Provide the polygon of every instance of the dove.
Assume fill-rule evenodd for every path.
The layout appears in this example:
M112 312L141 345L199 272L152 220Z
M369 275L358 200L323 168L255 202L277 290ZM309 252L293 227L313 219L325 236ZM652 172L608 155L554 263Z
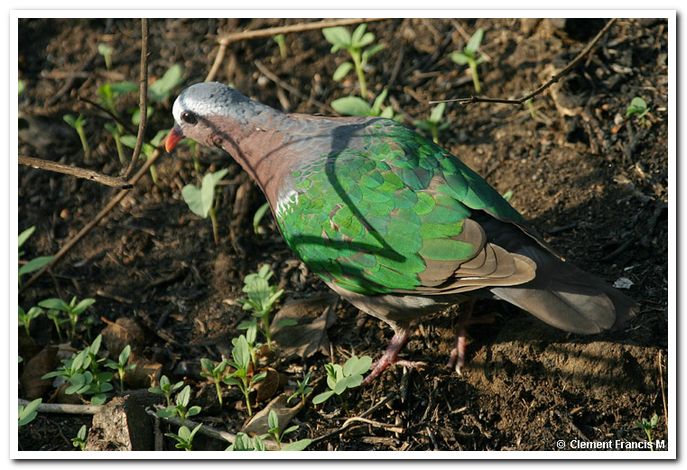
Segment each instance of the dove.
M419 363L398 358L418 322L457 304L471 305L474 300L496 298L516 306L555 328L578 334L594 334L622 327L637 311L636 302L598 278L576 267L548 247L520 215L496 190L452 153L394 120L375 117L330 117L284 113L249 98L232 88L215 81L191 85L181 92L173 104L174 125L164 144L170 153L184 136L207 146L220 148L234 158L264 193L284 240L306 266L336 293L362 311L387 323L395 332L387 348L365 380L370 383L392 364L415 366ZM469 322L469 312L459 317L457 339L447 364L459 371L465 360L465 327Z

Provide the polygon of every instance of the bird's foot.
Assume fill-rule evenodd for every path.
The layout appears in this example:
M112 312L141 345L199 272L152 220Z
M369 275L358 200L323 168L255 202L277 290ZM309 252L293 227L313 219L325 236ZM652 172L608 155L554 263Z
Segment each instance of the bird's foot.
M363 382L366 386L370 384L390 366L396 364L411 368L421 368L426 366L426 363L398 359L398 355L409 339L410 335L410 331L406 329L399 329L394 335L384 354L375 363L372 370L365 378Z
M467 340L467 326L477 324L485 324L492 323L495 319L495 315L491 314L480 316L475 318L471 316L472 309L470 309L468 316L463 316L458 323L458 332L457 334L454 348L451 350L447 367L455 370L458 375L462 375L461 370L465 363Z

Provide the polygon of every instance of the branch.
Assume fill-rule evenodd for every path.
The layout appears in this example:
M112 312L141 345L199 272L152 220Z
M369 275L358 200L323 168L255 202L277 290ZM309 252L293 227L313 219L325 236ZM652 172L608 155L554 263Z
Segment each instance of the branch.
M147 103L148 81L148 24L146 18L141 18L141 45L140 68L139 100L140 118L136 142L131 159L123 177L127 180L133 171L135 164L139 157L143 144L144 135L147 122Z
M519 99L503 99L473 96L466 98L460 98L444 100L437 100L429 101L429 104L456 102L464 105L481 102L491 103L512 104L522 104L543 92L553 84L558 82L561 78L569 73L573 68L577 66L582 59L589 54L594 47L615 22L616 18L611 18L604 27L568 65L559 72L552 76L549 80L533 91Z
M223 35L218 38L219 48L213 63L205 81L213 81L224 58L228 45L233 42L273 36L279 34L286 34L326 28L330 27L351 25L366 22L372 22L384 20L384 18L347 18L345 19L325 20L307 23L302 23L284 26L230 33Z
M73 176L79 178L87 179L102 184L119 189L129 189L133 186L121 178L117 177L113 177L99 173L95 171L42 159L19 155L18 160L19 164L35 168Z
M37 411L43 413L67 414L90 415L95 415L102 407L102 405L69 404L42 403L38 406ZM19 398L19 405L27 405L30 401Z

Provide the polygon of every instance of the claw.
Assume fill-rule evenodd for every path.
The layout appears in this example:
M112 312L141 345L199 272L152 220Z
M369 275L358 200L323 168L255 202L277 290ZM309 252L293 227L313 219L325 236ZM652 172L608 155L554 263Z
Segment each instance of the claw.
M369 385L391 365L399 363L409 363L398 359L398 356L403 347L407 344L410 336L410 331L406 328L400 328L395 333L388 346L384 354L378 359L374 365L372 372L366 376L363 382L365 385Z

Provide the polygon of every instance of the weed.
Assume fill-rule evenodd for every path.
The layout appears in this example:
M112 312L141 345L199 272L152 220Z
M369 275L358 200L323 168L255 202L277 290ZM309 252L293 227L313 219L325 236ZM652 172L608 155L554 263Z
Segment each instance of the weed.
M394 115L392 106L382 107L389 91L385 88L380 95L376 97L371 107L366 101L359 97L355 96L348 96L334 100L331 104L332 108L340 114L354 116L365 116L380 117L390 119L395 119L399 117Z
M304 401L307 397L307 396L311 394L313 390L309 385L312 375L311 370L304 375L303 381L297 381L296 390L291 394L287 400L287 404L293 400L299 398Z
M385 47L381 44L371 45L375 40L375 35L370 32L366 32L367 24L362 22L352 33L345 27L338 27L326 28L322 30L324 36L327 41L332 44L331 52L334 53L342 49L348 52L353 62L343 62L335 71L333 77L334 81L340 81L353 69L354 69L358 79L360 90L360 95L363 99L367 98L367 88L365 74L364 70L370 58Z
M446 103L440 103L435 107L433 108L429 118L424 120L416 120L414 123L415 127L430 133L431 136L434 143L438 144L439 140L439 133L449 127L449 122L442 122L443 115L446 107Z
M18 276L19 284L21 287L21 280L24 275L37 271L50 263L53 257L51 256L40 256L29 261L20 266L18 270ZM20 249L28 239L35 231L35 226L32 226L21 232L18 237L18 257L21 258L25 253Z
M166 400L167 407L172 406L172 394L182 387L184 385L182 381L177 382L172 385L166 375L162 375L159 380L159 384L157 386L151 387L147 390L151 393L164 396Z
M251 311L254 318L267 341L267 345L271 350L272 344L270 326L270 314L275 304L283 294L283 289L279 289L269 284L269 279L274 275L268 264L263 264L259 269L257 273L253 273L246 276L244 280L244 286L242 290L248 297L240 301L243 305L243 309ZM252 326L251 322L242 322L243 327L247 329Z
M202 424L198 424L192 431L187 427L182 425L178 430L178 434L170 433L165 433L165 436L172 438L176 441L175 447L179 449L183 449L187 451L192 451L192 442L195 435L199 430L202 426Z
M111 360L106 363L106 367L117 371L120 386L120 390L123 391L124 389L124 383L125 377L127 372L131 372L136 368L136 364L129 364L131 349L130 345L126 345L120 353L116 362Z
M368 371L372 363L372 358L368 356L363 356L359 358L356 356L351 356L343 366L331 363L325 365L327 373L327 383L329 390L319 394L313 398L312 403L316 405L324 402L335 394L340 395L348 389L356 388L361 385L363 378L362 374Z
M82 425L77 434L77 436L71 439L72 445L80 450L80 451L84 451L85 449L87 438L87 432L88 430L86 425Z
M23 308L20 305L18 309L19 322L19 326L23 326L25 330L27 336L30 336L30 325L32 321L40 316L44 313L44 310L39 307L35 306L30 308L28 312L25 312Z
M645 433L647 437L647 440L650 444L650 448L653 452L654 448L654 443L653 434L658 424L658 416L655 412L650 420L643 418L635 424L635 429L642 429Z
M63 115L63 120L70 126L75 129L80 139L84 155L85 160L88 160L90 157L90 147L87 140L84 127L86 120L84 116L80 114L76 117L70 114Z
M279 50L281 59L285 59L287 56L287 49L285 41L285 37L284 34L277 34L272 39L277 43Z
M627 120L628 119L635 117L640 124L641 125L647 127L651 124L646 117L650 110L646 102L643 98L639 97L634 97L631 101L630 105L627 107L625 116Z
M266 435L256 436L252 438L243 432L239 432L236 436L235 441L225 450L230 451L265 451L267 450L264 442Z
M38 398L25 405L19 405L18 414L18 426L23 426L31 422L36 418L37 414L37 410L39 406L42 402L42 398Z
M97 47L99 53L104 59L107 71L111 70L112 66L112 58L114 50L110 45L103 43L99 43Z
M61 312L65 314L70 325L69 338L74 338L76 334L76 328L82 315L89 307L95 303L95 299L87 298L82 300L77 303L77 298L75 295L68 304L60 298L51 298L40 301L38 306L48 310L48 316L51 317L51 312ZM57 314L53 314L52 318L54 322ZM59 326L56 322L56 326L59 330Z
M219 244L219 237L217 221L215 209L215 188L217 184L227 173L229 169L223 169L214 173L208 173L204 176L200 188L192 184L187 184L182 190L182 196L191 211L197 215L205 219L209 215L212 223L213 233L215 244Z
M162 418L167 418L177 416L183 420L195 415L199 414L202 410L200 406L187 406L189 405L191 390L190 386L187 385L176 395L174 404L171 404L165 408L157 410L157 415Z
M201 358L201 367L202 369L200 375L211 380L215 387L216 393L220 406L223 404L220 385L228 367L228 362L223 358L221 362L216 363L206 358Z
M266 213L269 209L269 203L265 202L255 213L253 219L253 230L255 234L262 234L266 231L260 227L260 223Z
M235 370L222 380L225 384L231 386L237 386L243 393L249 416L252 416L252 409L250 403L250 394L254 389L255 385L266 377L266 372L255 374L253 372L254 365L251 361L251 356L247 339L243 334L233 340L232 359L228 364Z
M483 39L484 33L483 29L479 28L471 37L463 49L463 51L456 51L451 54L452 61L460 65L468 65L470 69L472 77L474 89L477 94L481 93L481 86L478 74L478 65L485 61L484 57L480 54L478 57L479 48Z
M268 431L267 435L271 437L277 444L279 450L286 451L300 451L305 449L312 441L311 439L304 439L288 443L283 445L283 439L286 435L296 431L299 427L298 425L291 426L282 431L280 431L278 416L274 410L270 410L268 417Z

